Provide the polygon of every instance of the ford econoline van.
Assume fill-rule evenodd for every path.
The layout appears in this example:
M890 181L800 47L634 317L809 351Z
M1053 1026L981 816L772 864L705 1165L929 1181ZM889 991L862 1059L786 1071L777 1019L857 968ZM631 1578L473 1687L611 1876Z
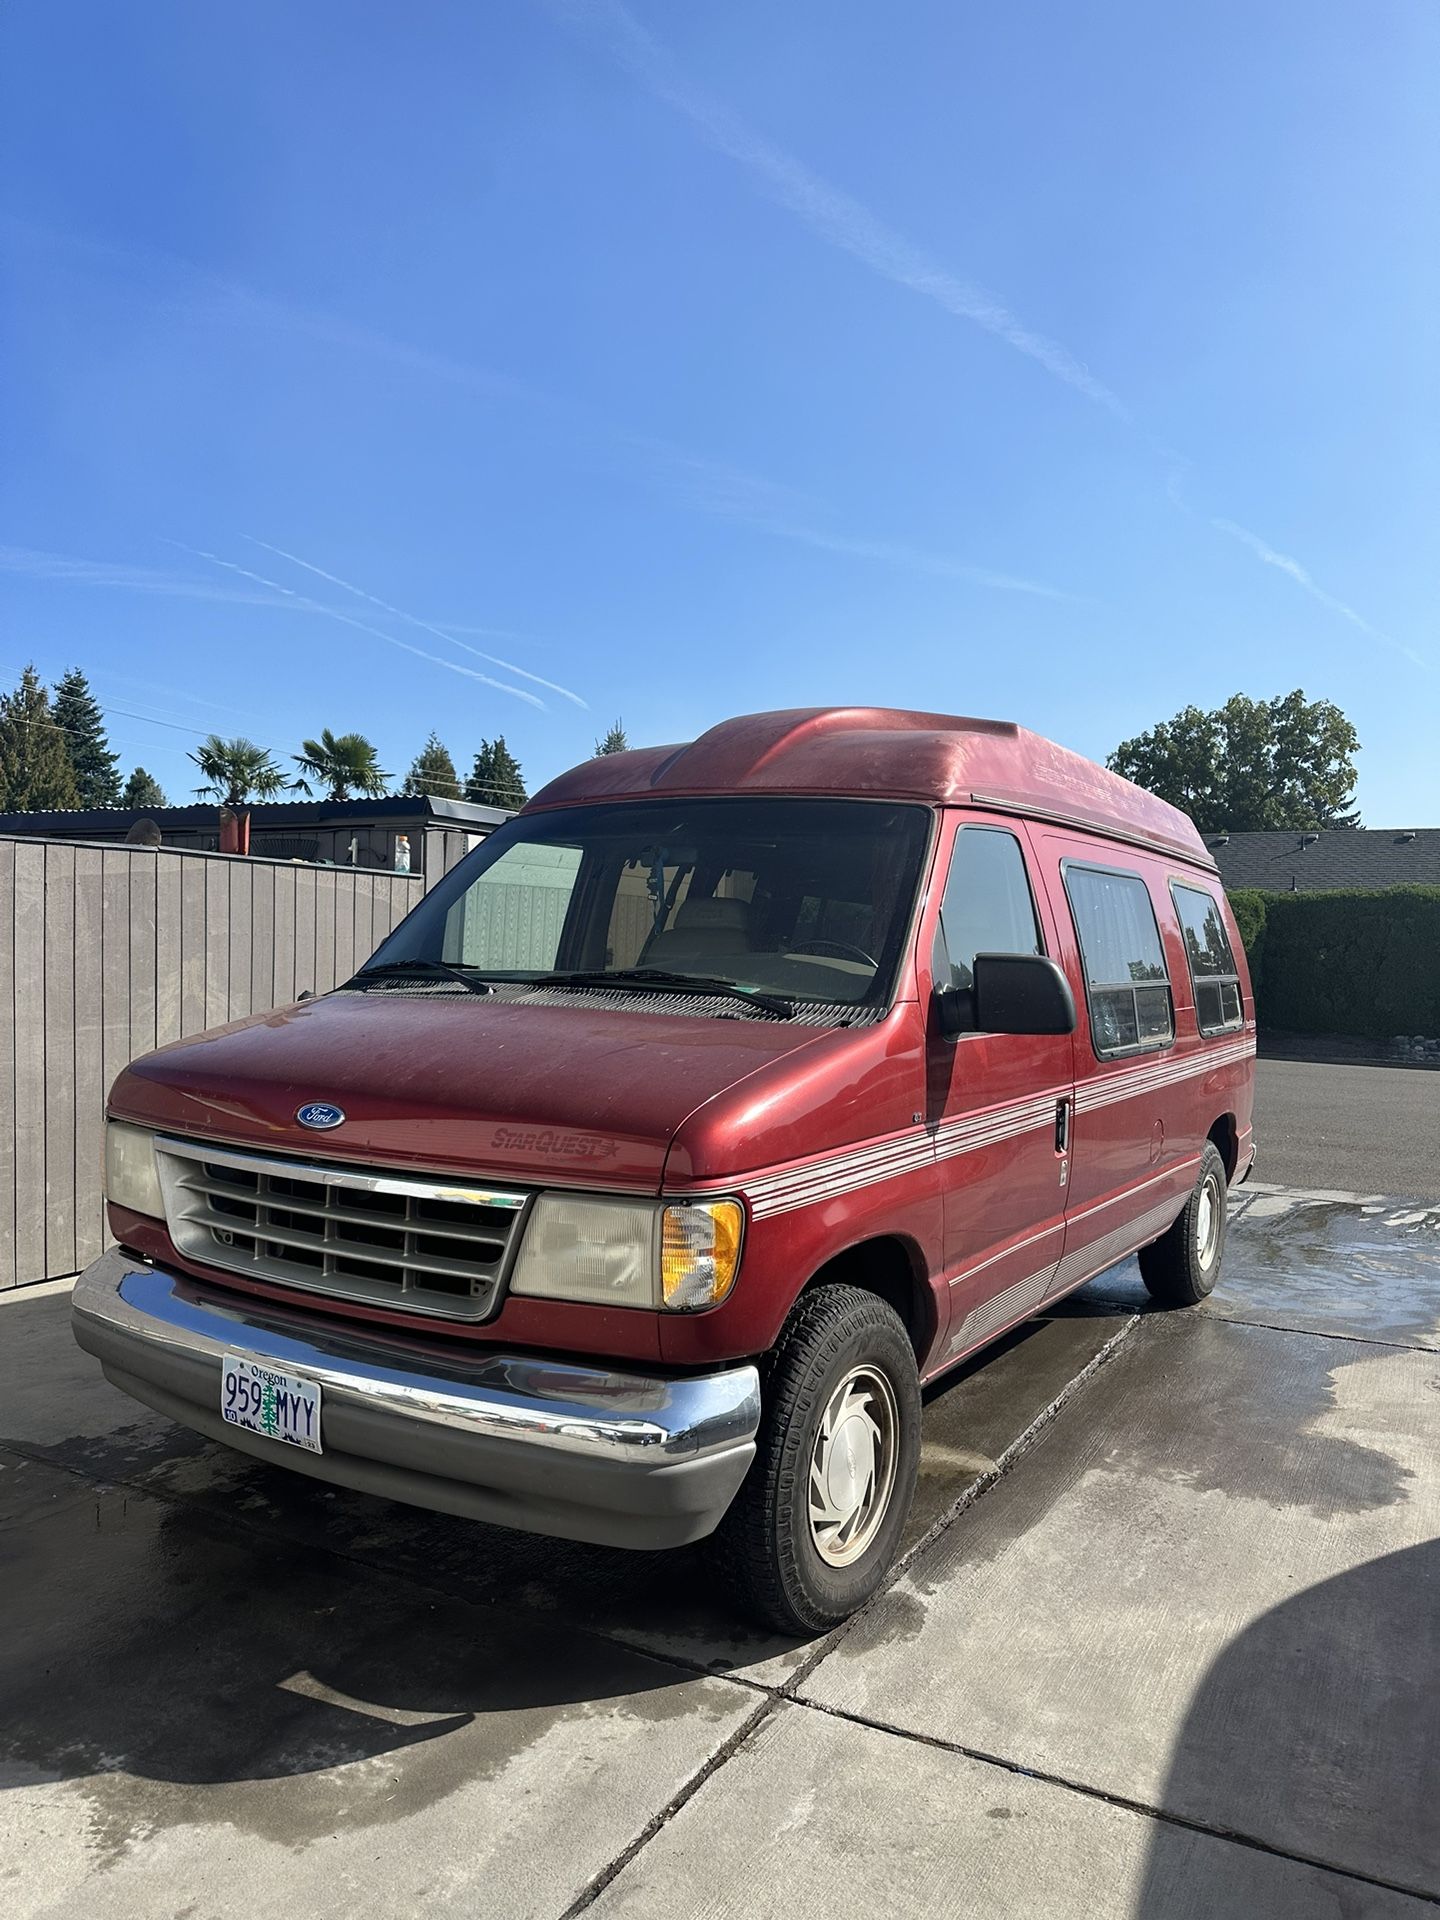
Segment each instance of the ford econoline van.
M1213 1288L1225 1248L1227 1189L1251 1170L1254 1010L1243 950L1213 863L1188 818L1133 785L1009 723L849 708L772 713L721 723L692 743L599 757L558 779L440 880L355 977L325 995L171 1045L127 1067L112 1090L106 1147L111 1249L76 1284L74 1333L118 1388L216 1441L347 1487L501 1525L644 1550L705 1540L745 1608L789 1633L827 1629L872 1595L894 1560L917 1470L921 1386L1132 1252L1159 1303L1188 1306Z

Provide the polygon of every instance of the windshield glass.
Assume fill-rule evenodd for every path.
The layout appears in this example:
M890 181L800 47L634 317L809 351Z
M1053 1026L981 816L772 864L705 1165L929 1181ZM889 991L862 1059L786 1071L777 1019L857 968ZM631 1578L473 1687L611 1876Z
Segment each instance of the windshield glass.
M925 807L851 800L710 798L587 805L518 817L492 835L436 886L374 956L372 967L421 958L473 970L491 980L532 980L564 974L607 976L674 975L815 1004L878 1004L890 991L918 880L931 817Z

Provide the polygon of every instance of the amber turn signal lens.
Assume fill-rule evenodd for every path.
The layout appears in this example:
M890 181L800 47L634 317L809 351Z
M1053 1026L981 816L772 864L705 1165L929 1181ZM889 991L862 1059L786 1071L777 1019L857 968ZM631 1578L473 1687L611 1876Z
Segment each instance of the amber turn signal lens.
M733 1199L701 1203L669 1205L664 1208L661 1253L662 1300L666 1308L679 1311L700 1309L720 1303L730 1291L738 1270L743 1220L741 1204Z

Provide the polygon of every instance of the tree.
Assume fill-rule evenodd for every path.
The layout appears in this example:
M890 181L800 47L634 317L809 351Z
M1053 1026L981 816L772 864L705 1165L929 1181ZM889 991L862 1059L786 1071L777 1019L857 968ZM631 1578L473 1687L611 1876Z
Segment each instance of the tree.
M281 768L276 764L267 750L243 737L226 740L212 733L189 757L205 777L205 782L196 792L211 795L223 804L233 807L243 805L252 799L272 800L289 785Z
M431 795L456 801L462 797L462 784L451 755L433 730L405 778L401 790L404 795Z
M629 743L621 720L617 718L612 724L602 739L596 741L594 757L600 757L629 750Z
M156 809L166 807L169 803L158 782L142 766L137 766L129 776L123 791L120 804L127 809Z
M32 663L25 668L15 692L0 697L0 809L8 811L32 811L75 808L81 803L75 773L64 735L55 722L45 689Z
M1207 712L1191 706L1147 732L1120 744L1110 756L1107 766L1188 813L1200 831L1309 830L1358 825L1360 816L1351 806L1356 776L1352 757L1360 748L1354 727L1339 708L1324 700L1308 702L1300 690L1262 702L1237 693L1222 708Z
M473 803L517 810L525 804L527 797L520 765L508 748L502 734L493 741L482 741L465 789L465 798Z
M53 689L53 718L63 734L74 770L81 807L114 807L121 797L118 758L110 749L102 715L82 670L74 668L66 672Z
M294 785L309 795L312 789L304 776L311 775L326 788L325 797L333 801L349 799L353 792L372 797L383 794L390 776L379 768L377 751L372 743L358 732L336 736L328 729L322 729L319 739L302 739L302 753L292 756L302 772Z

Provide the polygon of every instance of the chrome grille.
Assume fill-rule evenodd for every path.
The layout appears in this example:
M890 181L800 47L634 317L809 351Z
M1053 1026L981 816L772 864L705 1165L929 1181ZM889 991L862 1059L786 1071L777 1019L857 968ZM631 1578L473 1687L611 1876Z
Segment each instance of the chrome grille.
M494 1311L514 1253L528 1196L519 1192L470 1186L461 1181L291 1159L161 1136L154 1145L171 1236L181 1254L215 1268L372 1304L473 1321L484 1320Z

